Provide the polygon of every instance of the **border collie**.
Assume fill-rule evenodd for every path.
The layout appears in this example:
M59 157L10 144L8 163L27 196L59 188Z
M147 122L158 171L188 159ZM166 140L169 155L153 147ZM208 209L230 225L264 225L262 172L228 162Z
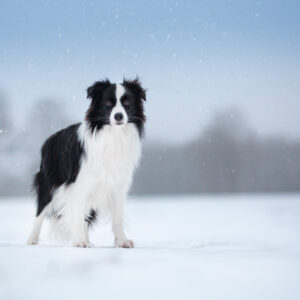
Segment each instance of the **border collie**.
M96 82L87 89L87 97L92 100L82 123L72 125L54 134L47 139L42 148L40 169L34 178L33 187L37 196L37 211L32 230L27 243L32 245L38 243L41 227L45 217L49 217L52 223L58 225L59 233L65 233L76 247L90 247L88 231L91 226L96 220L99 213L103 211L110 214L112 222L112 229L117 247L134 248L134 242L126 237L123 226L125 200L131 183L134 170L138 163L141 152L141 141L143 133L145 119L143 101L147 99L145 91L137 77L134 81L124 79L122 84L112 84L108 79Z

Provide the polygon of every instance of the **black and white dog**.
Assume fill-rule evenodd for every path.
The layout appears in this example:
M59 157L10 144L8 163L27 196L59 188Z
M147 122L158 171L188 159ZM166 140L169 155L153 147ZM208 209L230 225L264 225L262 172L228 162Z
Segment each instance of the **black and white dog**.
M62 231L70 238L74 246L81 247L90 247L88 232L90 226L96 219L100 211L108 212L111 216L116 247L133 248L134 244L124 233L123 225L125 200L132 180L133 173L139 161L141 150L141 140L143 133L145 119L143 101L147 99L145 92L138 79L132 80L125 80L120 84L113 84L108 80L96 82L87 89L87 97L92 100L83 122L66 128L49 137L42 147L40 170L35 176L33 186L37 195L37 212L32 231L28 240L28 244L37 244L43 220L46 216Z

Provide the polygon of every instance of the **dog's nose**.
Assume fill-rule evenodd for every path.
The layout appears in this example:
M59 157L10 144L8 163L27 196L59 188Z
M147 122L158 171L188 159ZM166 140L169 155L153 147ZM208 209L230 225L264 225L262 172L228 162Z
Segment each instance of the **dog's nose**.
M119 122L120 121L123 119L123 114L121 113L116 113L114 116L115 120Z

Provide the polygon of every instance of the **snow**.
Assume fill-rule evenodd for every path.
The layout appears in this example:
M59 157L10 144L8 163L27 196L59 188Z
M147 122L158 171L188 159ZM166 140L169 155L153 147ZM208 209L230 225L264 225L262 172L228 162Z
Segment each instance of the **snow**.
M299 299L300 295L300 217L300 195L292 195L189 196L139 197L130 199L128 207L128 236L136 241L136 249L119 249L112 247L113 238L108 223L98 225L93 232L92 237L95 247L90 249L73 248L67 245L56 245L48 238L45 230L42 234L42 240L40 246L24 246L30 228L34 211L33 200L8 198L0 200L0 299L169 299Z

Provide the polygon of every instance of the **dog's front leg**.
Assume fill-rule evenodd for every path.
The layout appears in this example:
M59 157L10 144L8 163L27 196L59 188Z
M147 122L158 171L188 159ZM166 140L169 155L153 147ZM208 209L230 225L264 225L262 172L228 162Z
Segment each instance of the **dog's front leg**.
M124 231L124 214L125 196L121 197L115 197L112 204L112 230L114 234L115 240L115 244L117 247L126 248L132 248L134 247L134 243L132 240L128 239Z
M74 191L68 195L68 201L66 207L66 219L70 230L72 243L76 247L81 247L85 248L90 246L87 235L86 228L85 220L86 210L86 202L84 197L81 196L83 195Z

